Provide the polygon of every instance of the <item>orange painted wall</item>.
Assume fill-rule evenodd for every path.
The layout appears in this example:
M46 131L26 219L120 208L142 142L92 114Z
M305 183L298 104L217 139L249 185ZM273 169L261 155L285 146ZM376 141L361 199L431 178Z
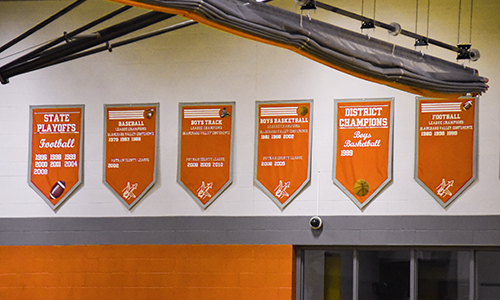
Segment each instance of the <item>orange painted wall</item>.
M234 299L249 300L262 299L291 300L295 298L295 263L293 246L289 245L86 245L82 246L0 246L0 299L180 299Z

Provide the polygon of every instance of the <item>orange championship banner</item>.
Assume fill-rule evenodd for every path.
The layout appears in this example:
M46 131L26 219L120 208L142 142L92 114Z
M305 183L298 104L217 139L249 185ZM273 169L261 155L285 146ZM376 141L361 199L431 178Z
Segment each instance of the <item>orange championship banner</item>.
M232 184L232 157L235 102L216 102L212 103L179 103L179 130L178 169L177 181L203 208L207 207L224 192L227 187Z
M363 208L380 193L383 188L392 180L393 116L393 98L388 99L369 99L335 100L335 133L336 139L334 155L334 164L333 181L359 208Z
M151 104L128 104L104 105L105 130L104 141L104 151L103 180L105 184L119 199L126 206L130 209L141 199L156 182L158 145L159 141L158 127L159 121L159 103Z
M476 105L478 101L476 97L462 97L454 99L437 99L417 97L416 140L415 179L441 206L446 207L454 200L477 178L477 128L476 124L478 112Z
M256 101L255 168L254 181L281 209L285 208L300 192L310 181L310 171L312 136L312 100L298 100L294 101Z
M75 190L83 182L83 168L81 160L83 152L84 105L74 105L62 106L56 105L54 106L30 106L30 149L29 154L30 166L28 183L44 200L53 210L57 209Z

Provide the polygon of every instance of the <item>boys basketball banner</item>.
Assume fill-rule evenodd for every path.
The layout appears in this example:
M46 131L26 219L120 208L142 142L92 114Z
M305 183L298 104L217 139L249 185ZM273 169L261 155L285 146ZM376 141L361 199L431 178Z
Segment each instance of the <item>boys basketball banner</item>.
M477 132L476 123L478 111L476 105L478 100L473 97L461 97L456 99L439 99L417 98L416 143L415 180L437 200L443 207L447 206L463 192L476 178L477 152Z
M79 104L74 106L30 106L30 156L29 184L45 201L54 210L62 204L83 181L83 167L81 162L83 151L84 106Z
M393 99L353 100L335 100L335 133L336 139L334 155L334 163L333 182L361 209L370 202L392 179L393 118Z
M219 102L215 103L179 103L179 126L178 175L177 182L204 208L208 207L232 182L232 155L234 116L235 102Z
M268 102L260 101L256 102L256 127L255 143L256 147L255 156L255 183L282 209L292 201L310 180L310 170L312 135L312 100L302 100L298 101L290 101Z
M159 141L158 129L159 119L158 113L159 103L152 104L138 104L104 105L105 128L104 145L104 163L103 168L105 184L129 209L136 204L156 182L157 164L157 149Z

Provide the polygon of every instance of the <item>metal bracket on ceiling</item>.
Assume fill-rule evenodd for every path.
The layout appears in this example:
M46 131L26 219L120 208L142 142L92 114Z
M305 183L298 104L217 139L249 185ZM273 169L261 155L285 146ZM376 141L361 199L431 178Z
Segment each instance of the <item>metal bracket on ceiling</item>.
M457 54L457 60L461 60L468 59L472 61L476 61L480 58L480 54L479 50L475 49L471 49L471 44L459 44L458 47L460 50Z

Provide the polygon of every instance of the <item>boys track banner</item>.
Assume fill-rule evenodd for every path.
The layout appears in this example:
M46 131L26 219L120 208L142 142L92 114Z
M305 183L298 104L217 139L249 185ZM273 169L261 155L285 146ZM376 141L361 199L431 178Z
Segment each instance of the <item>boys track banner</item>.
M216 102L212 103L179 103L179 130L178 171L177 182L204 208L208 207L215 199L221 195L228 186L232 184L232 159L234 116L235 102Z
M57 106L30 106L30 149L29 158L30 162L29 177L29 184L44 200L53 210L57 209L83 181L83 167L81 162L83 151L84 105Z
M158 113L159 103L152 104L130 104L104 105L105 128L104 143L104 163L103 168L105 185L120 199L122 203L130 209L139 201L156 182L157 164L156 158L159 139L158 128L159 120Z
M256 105L255 166L255 173L254 182L282 209L287 206L298 194L310 180L310 171L312 136L312 100L299 100L297 101L257 101Z
M334 155L334 163L333 182L361 209L370 202L392 179L393 117L393 98L389 99L381 99L335 100L335 135L336 139Z
M416 142L415 180L435 199L444 207L448 206L455 199L475 180L477 167L477 129L476 124L478 112L476 105L478 98L470 97L462 97L454 99L443 99L421 98L417 97Z

